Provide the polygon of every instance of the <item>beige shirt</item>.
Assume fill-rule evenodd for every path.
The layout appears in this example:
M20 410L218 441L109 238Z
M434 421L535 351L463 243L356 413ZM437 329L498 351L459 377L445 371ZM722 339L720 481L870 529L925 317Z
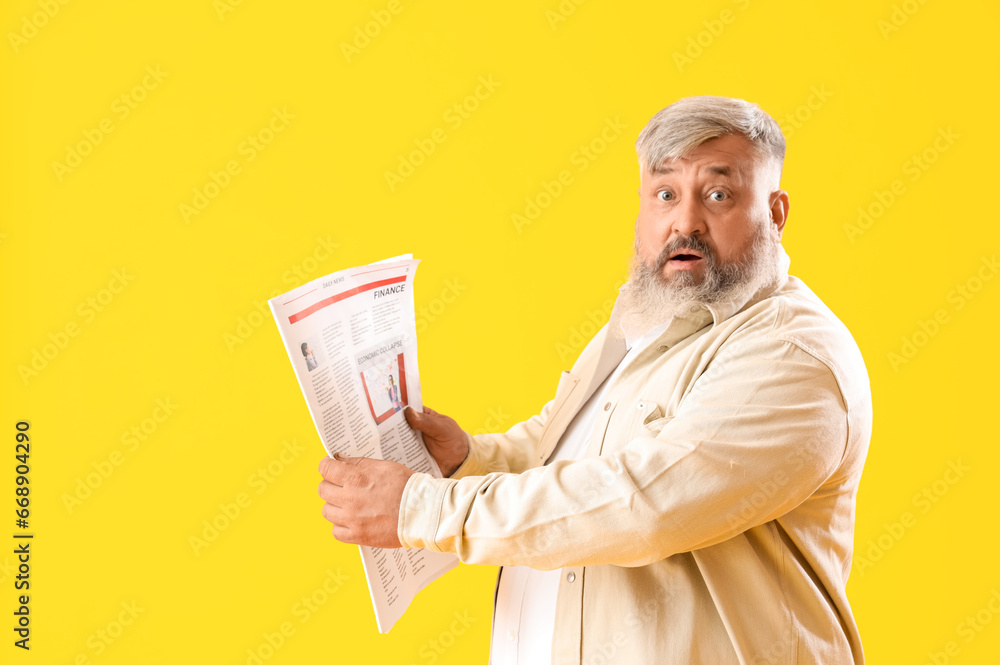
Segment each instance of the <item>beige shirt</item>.
M490 650L490 665L550 665L555 624L557 592L562 575L562 570L538 570L524 566L503 566L499 574L495 598ZM584 456L588 445L594 422L603 405L606 386L640 353L659 336L662 326L658 326L634 340L626 336L627 355L615 370L576 413L545 464L550 464L559 460L575 460Z
M556 664L623 663L788 664L864 662L860 639L844 590L852 557L855 496L871 433L870 387L861 355L848 331L800 280L788 276L749 303L725 303L670 322L661 335L608 384L584 459L543 465L576 412L621 361L625 343L603 329L585 349L571 371L562 374L554 399L536 416L503 433L472 437L469 458L450 479L415 473L406 484L401 504L398 532L402 545L456 553L464 563L528 566L544 570L561 569L552 657Z

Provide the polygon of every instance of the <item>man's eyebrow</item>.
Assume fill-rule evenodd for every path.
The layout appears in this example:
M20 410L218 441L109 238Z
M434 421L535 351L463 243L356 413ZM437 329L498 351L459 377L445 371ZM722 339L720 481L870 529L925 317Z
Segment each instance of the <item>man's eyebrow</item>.
M708 166L707 169L708 172L716 175L727 176L727 177L732 175L732 169L728 166L725 165L721 166Z
M733 176L733 169L727 165L713 165L705 167L706 171L714 175L729 176ZM651 171L655 175L667 175L675 172L678 170L672 165L662 165Z

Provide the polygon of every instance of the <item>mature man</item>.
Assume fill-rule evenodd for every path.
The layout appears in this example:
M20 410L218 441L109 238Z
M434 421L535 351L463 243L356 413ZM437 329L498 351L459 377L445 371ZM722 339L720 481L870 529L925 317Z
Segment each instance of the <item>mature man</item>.
M755 105L729 98L697 97L682 100L657 113L637 139L641 178L635 263L608 325L596 335L540 414L503 433L469 437L446 415L406 412L448 478L436 479L390 462L352 459L322 461L324 513L339 541L454 552L465 562L502 565L495 613L491 663L862 663L862 644L844 591L852 557L854 502L871 432L870 388L861 355L846 328L799 279L789 276L780 239L788 213L788 196L779 186L785 143L777 123Z

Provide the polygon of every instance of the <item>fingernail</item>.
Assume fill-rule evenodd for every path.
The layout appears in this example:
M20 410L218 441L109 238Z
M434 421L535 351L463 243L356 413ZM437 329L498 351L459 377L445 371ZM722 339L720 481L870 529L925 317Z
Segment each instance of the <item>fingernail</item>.
M338 451L339 452L334 452L332 456L334 460L341 460L345 457Z

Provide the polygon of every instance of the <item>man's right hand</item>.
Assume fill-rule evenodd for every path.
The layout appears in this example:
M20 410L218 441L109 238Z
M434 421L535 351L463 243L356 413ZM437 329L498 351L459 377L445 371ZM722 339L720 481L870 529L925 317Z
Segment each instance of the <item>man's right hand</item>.
M448 478L465 460L469 454L468 436L452 418L438 413L425 406L421 414L411 407L407 407L404 412L404 417L412 428L422 433L426 447L437 463L443 475Z

